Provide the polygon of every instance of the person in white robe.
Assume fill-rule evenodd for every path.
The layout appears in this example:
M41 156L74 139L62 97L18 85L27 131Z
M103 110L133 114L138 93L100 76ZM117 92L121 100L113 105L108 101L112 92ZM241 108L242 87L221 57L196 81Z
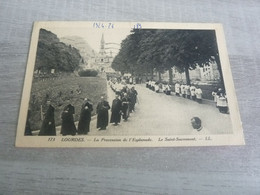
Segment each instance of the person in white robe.
M195 86L190 86L191 98L191 99L195 101L196 100L196 96L195 92L196 88Z
M180 84L177 82L175 85L175 94L176 96L180 96Z
M202 90L197 86L195 90L196 98L196 99L198 103L202 103Z

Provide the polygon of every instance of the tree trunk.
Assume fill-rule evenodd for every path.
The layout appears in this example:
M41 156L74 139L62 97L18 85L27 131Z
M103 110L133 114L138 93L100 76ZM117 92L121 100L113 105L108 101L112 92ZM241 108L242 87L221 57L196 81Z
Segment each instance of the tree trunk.
M220 62L220 59L218 55L215 59L217 64L218 69L219 71L221 84L223 89L225 90L224 82L222 70Z
M190 85L190 80L189 69L186 65L185 69L186 83L188 85Z
M153 81L154 72L152 68L151 71L151 78Z
M162 73L158 72L159 81L161 82L162 78L161 79L161 74Z
M171 67L169 70L169 84L172 85L173 83L173 72Z

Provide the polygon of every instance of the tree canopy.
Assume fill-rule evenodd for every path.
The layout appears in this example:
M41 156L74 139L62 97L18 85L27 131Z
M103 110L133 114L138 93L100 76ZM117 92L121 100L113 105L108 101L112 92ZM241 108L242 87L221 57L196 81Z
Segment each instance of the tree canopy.
M52 69L54 69L61 72L73 72L79 65L81 58L81 56L76 48L67 45L59 41L59 40L56 35L51 32L44 29L40 29L39 38L36 57L35 70L41 70L41 71L49 73Z
M222 80L222 72L220 66L215 30L183 30L161 29L134 29L128 37L122 41L120 50L112 63L112 68L123 73L128 72L134 74L152 73L155 71L162 73L168 70L171 75L173 66L181 73L185 72L187 84L190 84L189 71L194 69L198 66L203 66L209 64L210 61L216 61L220 72L221 78Z

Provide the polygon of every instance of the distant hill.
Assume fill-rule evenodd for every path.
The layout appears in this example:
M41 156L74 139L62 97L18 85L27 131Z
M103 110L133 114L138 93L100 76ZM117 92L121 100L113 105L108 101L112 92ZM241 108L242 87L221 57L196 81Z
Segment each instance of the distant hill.
M44 29L40 29L38 42L36 59L35 68L36 71L41 72L50 73L52 68L56 70L54 71L63 72L72 72L79 67L81 56L79 52L75 47L69 46L64 43L60 41L56 34L53 33Z
M64 37L61 37L60 40L61 41L68 45L70 45L78 49L82 57L86 64L87 64L90 59L94 57L95 57L95 52L83 38L78 36L68 36Z

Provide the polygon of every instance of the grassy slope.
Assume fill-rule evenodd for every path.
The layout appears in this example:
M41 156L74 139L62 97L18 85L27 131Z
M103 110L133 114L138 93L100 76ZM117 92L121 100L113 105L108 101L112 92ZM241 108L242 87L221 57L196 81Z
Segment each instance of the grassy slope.
M42 122L40 118L40 107L42 104L45 108L45 103L47 99L52 99L52 104L55 108L55 119L56 125L60 125L61 123L60 115L63 109L67 104L67 99L69 98L71 103L75 108L75 121L79 120L80 109L84 99L86 96L92 100L94 107L93 105L94 110L92 114L95 114L95 110L97 103L99 100L101 95L107 96L106 82L104 78L96 77L78 77L72 76L70 77L61 78L53 80L51 79L43 81L38 81L33 83L31 94L30 107L32 111L31 120L31 125L32 129L39 129ZM80 94L77 93L76 89L82 89Z

